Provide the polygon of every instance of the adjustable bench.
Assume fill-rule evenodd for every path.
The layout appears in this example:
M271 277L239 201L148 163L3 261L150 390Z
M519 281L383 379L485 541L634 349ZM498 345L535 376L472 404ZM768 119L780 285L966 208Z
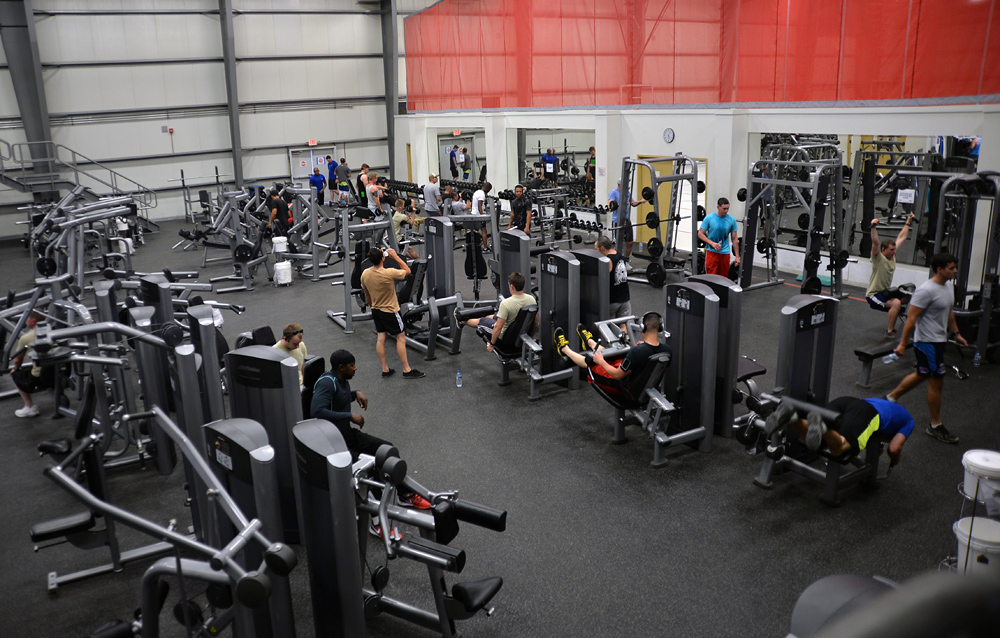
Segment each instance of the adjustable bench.
M893 339L889 339L855 349L854 352L863 365L857 381L856 385L863 388L868 388L874 360L885 356L892 352L899 343ZM912 347L912 340L907 344L907 348Z

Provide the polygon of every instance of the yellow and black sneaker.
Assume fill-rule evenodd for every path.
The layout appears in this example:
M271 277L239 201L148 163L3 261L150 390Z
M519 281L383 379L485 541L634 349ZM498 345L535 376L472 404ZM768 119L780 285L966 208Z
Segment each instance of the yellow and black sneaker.
M581 348L590 350L589 341L595 339L592 333L584 327L582 323L577 325L577 332L580 338Z
M558 353L562 356L562 348L569 346L569 343L562 328L556 328L553 333L554 344Z

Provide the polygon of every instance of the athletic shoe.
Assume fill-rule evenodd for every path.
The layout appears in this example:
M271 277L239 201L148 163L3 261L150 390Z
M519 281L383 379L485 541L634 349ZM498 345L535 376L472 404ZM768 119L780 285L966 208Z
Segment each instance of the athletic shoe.
M397 499L399 506L424 510L431 509L432 506L430 502L415 492L405 496L398 494Z
M388 371L384 371L381 373L383 378L389 377L395 373L395 370L390 368Z
M791 421L799 419L793 407L789 404L782 402L778 406L766 419L764 434L769 437L780 428Z
M807 416L808 427L805 439L807 447L810 451L817 451L821 446L823 442L823 435L827 432L827 427L818 413L813 412L809 412Z
M558 353L562 354L562 348L569 346L569 343L562 328L557 327L553 333L553 338L554 344Z
M426 375L422 372L416 369L412 369L408 372L404 372L402 376L405 379L416 379L425 377Z
M589 349L589 340L593 340L594 338L593 334L585 328L582 323L577 325L577 332L580 338L581 342L581 347L584 348Z
M382 533L380 525L376 523L375 519L371 519L369 529L369 533L377 538L382 539ZM390 540L398 542L402 540L402 537L397 527L392 526L390 533Z
M959 438L953 435L942 425L936 426L930 425L925 429L925 433L943 442L951 444L956 444L959 442Z
M30 407L24 407L15 411L15 415L22 418L38 416L40 414L39 410L37 406L32 406Z
M897 403L898 402L894 399L888 394L883 398L888 401L893 403Z

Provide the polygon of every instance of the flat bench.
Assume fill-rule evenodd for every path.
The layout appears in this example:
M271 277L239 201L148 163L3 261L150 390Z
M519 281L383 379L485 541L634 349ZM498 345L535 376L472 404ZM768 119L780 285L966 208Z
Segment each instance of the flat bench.
M856 385L863 388L869 387L871 373L874 360L885 356L889 354L894 350L898 343L895 339L887 339L874 344L857 348L853 351L863 365L857 381ZM912 340L905 346L908 348L912 347Z

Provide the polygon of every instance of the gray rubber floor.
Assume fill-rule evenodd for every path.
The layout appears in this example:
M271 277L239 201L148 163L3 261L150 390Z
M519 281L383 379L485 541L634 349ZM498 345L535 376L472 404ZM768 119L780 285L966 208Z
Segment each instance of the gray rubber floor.
M921 387L902 399L919 424L897 469L875 489L857 487L838 509L820 503L820 486L794 475L781 475L770 492L752 485L762 459L747 455L737 441L716 437L710 455L679 448L665 469L651 470L652 442L634 429L627 445L610 444L613 409L588 387L549 393L538 402L527 402L527 381L516 374L510 387L497 387L499 364L469 332L462 353L426 362L410 350L410 363L428 374L423 380L381 379L370 322L358 324L356 334L346 335L325 316L328 309L343 310L342 290L327 283L297 279L293 286L277 288L260 279L255 290L216 298L247 304L242 317L227 313L223 329L231 343L238 333L266 323L277 332L290 320L303 323L309 352L326 356L334 349L347 348L357 355L359 372L352 385L370 396L366 430L396 443L415 478L435 489L458 488L464 498L509 510L508 531L500 534L465 525L453 545L468 552L466 571L449 582L501 575L506 583L493 602L497 613L463 622L459 628L467 637L578 636L784 636L797 595L817 578L836 573L878 575L901 581L931 569L957 550L951 527L961 509L962 454L970 448L1000 448L999 419L991 395L1000 385L1000 366L973 367L953 349L947 355L973 374L965 383L948 378L944 392L944 421L962 442L949 446L924 435L928 412ZM137 604L142 564L47 593L46 573L80 569L106 562L101 548L86 552L64 545L33 554L27 531L33 523L79 510L78 506L41 474L49 460L37 458L37 441L68 434L69 420L52 420L52 399L40 395L41 418L15 419L16 398L0 406L0 462L5 471L0 528L0 625L5 636L82 636L109 618L129 618ZM877 362L869 392L854 386L860 366L852 350L882 337L885 316L869 309L858 289L840 303L833 396L882 396L910 370L912 355L889 367ZM163 478L147 467L112 472L109 483L113 500L156 520L188 525L180 471ZM799 289L782 285L745 293L741 351L770 368L760 387L772 387L779 309ZM200 265L201 251L172 250L180 223L165 223L135 257L135 269L194 269ZM426 570L398 559L391 563L390 595L429 606ZM32 279L27 251L10 241L0 251L3 288L25 289ZM313 636L304 549L298 548L303 561L293 580L299 636ZM434 635L389 617L371 620L368 633L375 636ZM662 308L662 290L632 284L633 306L637 312ZM164 612L165 635L185 635L168 614L179 593L174 586ZM122 543L127 549L150 541L125 529ZM203 280L229 272L221 265L203 269ZM386 561L376 547L367 557L371 567ZM471 285L462 279L463 294L471 299ZM459 367L465 386L454 387Z

